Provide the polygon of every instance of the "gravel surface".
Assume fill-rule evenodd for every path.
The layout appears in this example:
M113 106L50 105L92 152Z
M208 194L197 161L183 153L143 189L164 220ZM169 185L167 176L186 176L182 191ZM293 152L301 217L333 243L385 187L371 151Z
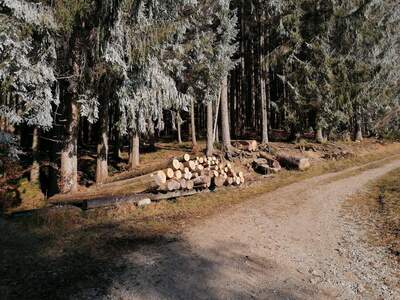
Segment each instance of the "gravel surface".
M112 283L105 292L95 289L82 291L71 298L122 299L333 299L400 299L400 291L395 289L400 277L400 271L390 261L384 249L370 247L366 242L362 226L355 219L343 213L342 205L348 197L362 191L368 183L399 167L400 160L387 163L377 168L364 171L357 175L348 177L331 174L321 176L290 185L246 202L189 228L183 235L167 237L160 243L146 245L127 253L116 262L125 266L125 272L112 275ZM355 168L343 172L352 172Z

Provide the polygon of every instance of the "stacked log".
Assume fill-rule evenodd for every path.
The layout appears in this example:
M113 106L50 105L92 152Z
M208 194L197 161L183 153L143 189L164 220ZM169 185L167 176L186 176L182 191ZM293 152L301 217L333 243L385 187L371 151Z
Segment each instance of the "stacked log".
M244 183L245 179L243 173L235 170L231 163L222 161L215 156L209 157L205 156L193 157L187 154L182 158L177 158L172 160L170 166L164 170L160 170L152 174L154 181L150 184L147 192L165 192L182 191L199 190L211 188L216 188L226 186L238 186Z

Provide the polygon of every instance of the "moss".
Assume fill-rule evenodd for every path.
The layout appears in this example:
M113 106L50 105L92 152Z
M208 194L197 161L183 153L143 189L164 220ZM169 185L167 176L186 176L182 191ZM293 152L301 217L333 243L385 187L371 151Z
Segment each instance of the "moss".
M24 178L18 181L17 186L14 190L8 192L9 199L13 198L11 202L13 206L7 210L9 211L13 211L28 210L40 208L44 207L46 204L45 197L40 188L38 183L31 183L28 179Z

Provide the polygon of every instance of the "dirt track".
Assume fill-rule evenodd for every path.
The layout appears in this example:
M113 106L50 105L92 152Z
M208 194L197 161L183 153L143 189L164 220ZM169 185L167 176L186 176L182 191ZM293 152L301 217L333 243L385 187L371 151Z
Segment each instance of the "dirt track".
M386 254L381 249L370 249L361 241L363 235L354 222L342 214L343 203L347 197L360 191L369 182L400 166L400 159L380 167L362 172L358 175L350 177L329 174L284 187L200 223L177 238L172 236L160 243L143 246L121 257L121 261L125 266L125 272L114 276L106 295L93 289L84 291L74 296L79 298L136 299L321 299L327 298L358 299L372 298L400 299L400 291L395 289L400 273L386 261ZM348 173L355 168L341 172Z

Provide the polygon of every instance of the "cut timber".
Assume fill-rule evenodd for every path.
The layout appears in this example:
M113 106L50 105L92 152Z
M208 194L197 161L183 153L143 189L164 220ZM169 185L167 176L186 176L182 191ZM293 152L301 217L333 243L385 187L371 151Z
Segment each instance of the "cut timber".
M200 193L205 193L209 192L209 190L205 190L200 192L194 190L191 190L187 191L177 191L164 194L160 194L154 195L147 197L149 198L153 201L158 201L172 199L181 197L185 197L194 195Z
M240 177L236 176L235 178L234 176L234 180L233 184L237 186L239 186L241 184L241 180Z
M234 181L233 177L228 177L226 180L225 184L228 185L232 185Z
M191 172L187 172L189 173L184 173L184 175L183 175L186 180L188 180L192 179L193 175Z
M148 199L152 201L158 201L190 196L200 193L197 191L189 190L187 191L176 191L163 194L143 194L123 196L118 197L116 196L104 197L92 199L83 200L78 204L84 209L92 209L106 207L117 206L124 203L131 204L137 204L141 201ZM204 190L206 191L201 192L208 192L208 190Z
M159 170L165 170L169 168L173 167L176 162L180 163L181 162L177 159L166 159L166 160L147 166L139 167L140 169L123 173L106 179L103 185L108 185L115 183L119 184L119 181L130 179L141 176L150 174ZM179 163L179 165L178 170L180 166L180 164Z
M168 191L175 191L180 189L181 187L180 182L174 179L167 181L167 187Z
M258 156L261 158L266 159L268 161L268 165L273 168L278 169L282 168L281 167L280 163L271 155L265 152L259 152Z
M183 157L183 160L186 162L190 161L191 158L189 154L185 154Z
M257 158L259 159L254 159L252 165L253 169L258 173L264 175L266 175L274 173L274 174L279 172L280 170L281 172L281 167L279 163L279 162L274 163L270 160L263 158Z
M204 187L210 187L211 183L211 179L210 177L206 175L203 175L198 177L193 180L194 186L195 187L199 187L197 186Z
M176 170L180 170L181 164L179 160L177 159L173 159L172 164L173 169Z
M225 182L225 178L222 176L218 176L220 177L215 177L213 178L213 182L216 187L221 187L223 186Z
M187 189L187 182L186 180L182 178L182 179L179 180L180 186L180 188L184 190Z
M100 208L104 207L117 206L121 204L137 204L141 201L146 199L150 199L148 195L144 194L145 195L132 195L128 196L112 197L114 196L108 197L104 197L93 199L84 200L81 205L83 209L89 210L90 209Z
M301 157L289 156L291 155L281 153L277 155L277 158L281 165L289 169L296 169L302 171L304 171L310 168L311 166L309 159Z
M194 161L189 161L185 163L184 162L184 166L190 170L191 171L197 170L196 169L196 162Z
M233 143L233 144L236 148L251 152L257 151L258 145L257 141L253 140L236 140L231 142Z
M188 180L186 183L186 186L187 190L193 190L194 186L194 182L192 180Z
M180 180L182 177L182 172L179 170L178 169L175 173L175 179Z
M168 179L170 179L174 178L175 174L174 170L172 168L168 168L166 171L166 175Z
M151 175L153 177L156 184L159 185L165 184L167 179L166 176L165 172L163 171L157 171L155 174Z

